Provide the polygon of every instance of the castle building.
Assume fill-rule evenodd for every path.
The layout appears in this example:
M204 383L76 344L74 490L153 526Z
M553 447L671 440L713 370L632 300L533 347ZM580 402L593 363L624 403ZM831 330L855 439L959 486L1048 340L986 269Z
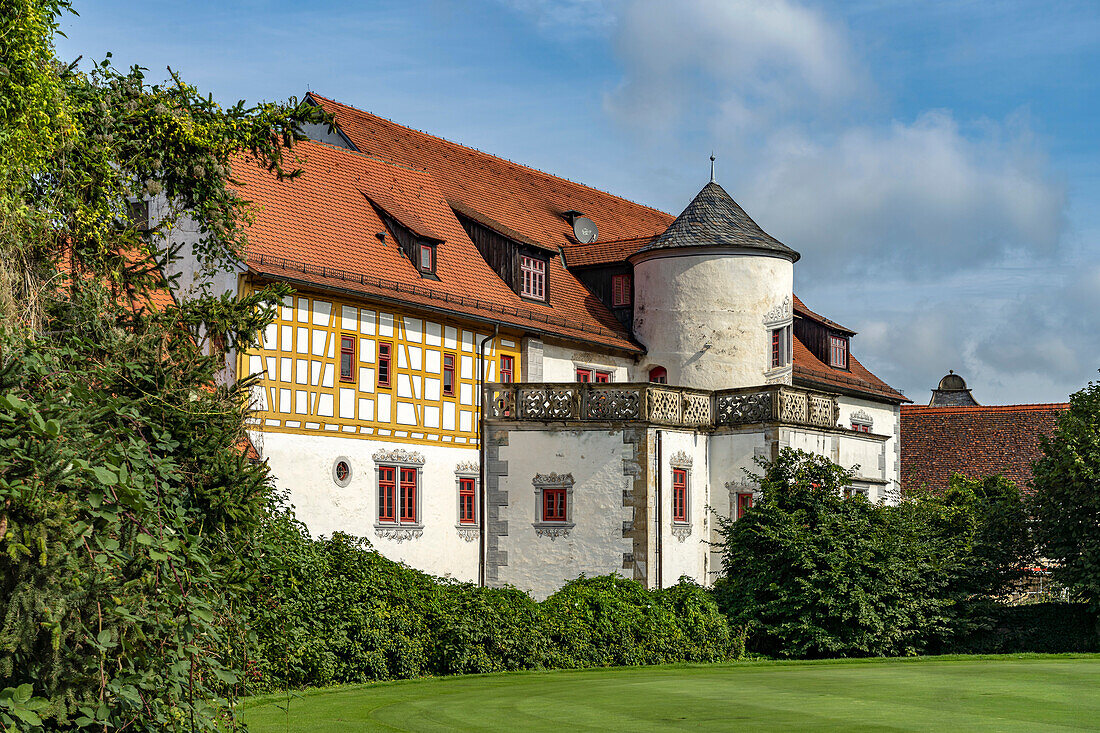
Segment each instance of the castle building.
M233 272L205 272L188 256L179 264L179 296L198 286L241 293L278 281L294 287L257 350L229 355L227 377L260 374L251 424L253 443L313 534L341 531L368 537L382 554L432 573L492 585L511 584L543 597L576 575L616 572L660 588L685 575L706 584L722 569L711 551L715 512L737 518L751 507L757 487L749 474L786 445L816 452L855 470L854 490L877 502L898 496L900 404L909 400L870 373L852 354L853 331L810 310L791 291L799 254L764 232L712 178L677 217L409 128L311 93L336 120L336 130L318 127L297 150L304 175L283 182L243 160L233 173L256 208L246 262ZM199 234L182 227L171 235L184 246Z

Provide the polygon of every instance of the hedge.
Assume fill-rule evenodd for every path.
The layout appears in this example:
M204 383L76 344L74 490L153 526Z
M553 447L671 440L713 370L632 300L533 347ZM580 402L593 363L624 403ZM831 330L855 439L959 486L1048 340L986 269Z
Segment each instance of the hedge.
M536 669L724 661L741 657L744 649L743 635L734 633L707 590L685 579L672 588L649 592L638 582L613 575L575 579L540 604L516 588L488 588L436 578L382 557L366 540L339 533L328 539L311 540L302 525L287 514L271 518L256 546L254 561L261 579L240 610L253 641L246 691L251 693L287 688L441 675Z
M1048 602L1028 605L1008 606L995 606L990 610L992 625L959 640L946 650L950 653L977 654L1099 652L1100 648L1097 619L1085 603Z

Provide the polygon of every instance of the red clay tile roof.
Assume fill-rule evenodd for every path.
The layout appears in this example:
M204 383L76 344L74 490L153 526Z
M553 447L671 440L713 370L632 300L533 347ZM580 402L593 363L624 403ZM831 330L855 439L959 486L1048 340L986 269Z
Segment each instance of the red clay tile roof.
M310 92L309 96L334 117L338 127L359 151L401 164L427 169L447 200L477 213L556 251L559 246L575 243L572 227L562 214L570 209L581 212L597 224L600 239L608 241L661 233L672 223L674 216L565 179L415 130Z
M793 295L794 307L793 309L796 314L818 322L834 330L845 333L851 336L858 333L810 310L796 295Z
M1051 435L1059 415L1069 408L1068 404L1045 404L962 407L938 407L903 405L901 409L901 479L903 492L925 485L936 491L942 491L956 472L973 479L1000 473L1015 482L1022 492L1030 493L1031 462L1042 455L1039 434Z
M653 241L655 237L651 236L635 237L621 240L609 241L600 240L586 244L580 243L562 246L566 265L571 268L623 263L627 262L628 257L636 253L640 248Z
M243 158L234 167L234 176L244 184L240 194L258 208L248 231L248 265L252 271L277 279L384 299L414 303L438 310L637 353L641 351L617 319L555 257L549 262L550 306L542 306L521 300L493 271L474 246L428 172L308 140L295 149L304 172L299 178L281 181ZM391 236L380 242L376 235L386 229L368 198L415 216L418 225L444 241L437 247L437 281L422 278ZM389 212L400 220L401 213Z
M798 338L793 336L794 355L793 377L796 384L852 393L874 399L885 400L899 403L912 401L892 388L869 371L849 352L850 371L831 367L818 359Z

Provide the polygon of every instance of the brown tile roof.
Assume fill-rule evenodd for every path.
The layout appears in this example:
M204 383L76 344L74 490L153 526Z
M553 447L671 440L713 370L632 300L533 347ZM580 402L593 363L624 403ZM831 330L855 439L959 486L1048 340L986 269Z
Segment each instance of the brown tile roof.
M242 158L234 167L234 175L243 185L240 194L257 206L248 233L248 265L252 271L276 279L388 300L409 302L446 312L635 352L641 351L617 319L554 256L548 265L551 305L541 306L520 299L486 263L451 210L430 172L307 140L296 148L304 173L298 178L281 181ZM444 241L437 248L437 281L423 278L389 235L383 243L376 235L386 228L370 200L387 209L397 219L413 216L417 227Z
M794 305L793 309L795 314L818 322L834 330L850 335L856 335L856 332L812 311L799 299L797 295L793 296Z
M309 96L334 117L338 127L359 151L401 164L426 169L437 183L447 201L473 211L555 251L559 246L576 243L571 225L562 215L565 211L578 210L596 222L601 240L618 240L663 232L674 219L668 214L571 181L415 130L311 92Z
M793 336L794 360L793 375L795 383L815 387L851 393L876 399L900 403L911 401L906 397L892 388L868 370L849 352L849 360L850 370L836 369L819 360L798 338Z
M901 409L901 478L903 492L926 486L941 492L956 472L973 479L1000 473L1015 482L1024 493L1030 493L1031 462L1042 455L1039 436L1052 434L1059 416L1069 408L1068 403L962 407L938 407L903 405Z
M586 244L580 243L562 246L567 267L583 267L612 264L626 263L629 256L635 253L643 246L653 241L654 235L611 241L600 240Z

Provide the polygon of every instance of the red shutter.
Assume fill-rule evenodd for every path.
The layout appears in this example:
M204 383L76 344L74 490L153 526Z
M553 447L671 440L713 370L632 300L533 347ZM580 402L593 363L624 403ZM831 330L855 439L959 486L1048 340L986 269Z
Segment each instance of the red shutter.
M444 354L443 359L443 394L446 396L454 396L455 392L455 359L454 355L448 354Z
M378 343L378 360L377 383L377 387L391 387L391 365L392 345L388 343Z
M475 505L475 482L473 478L460 478L459 483L459 522L462 524L474 524L476 520Z
M354 337L348 336L341 336L340 363L340 377L341 381L354 381L354 365L355 343Z
M686 469L673 469L673 521L680 522L687 522L686 503Z
M395 507L396 503L395 468L391 466L380 466L378 469L379 503L378 517L380 522L396 522L396 517Z
M417 493L417 468L400 468L400 496L401 500L400 511L400 522L415 522L417 517L416 505Z

